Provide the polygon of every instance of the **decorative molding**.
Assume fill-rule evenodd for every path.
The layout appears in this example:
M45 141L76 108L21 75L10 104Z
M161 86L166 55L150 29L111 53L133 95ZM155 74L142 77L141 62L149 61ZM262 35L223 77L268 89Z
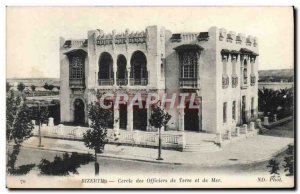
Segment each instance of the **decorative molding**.
M227 33L226 29L222 28L219 30L219 40L222 41L223 41L223 40L226 36L226 31Z

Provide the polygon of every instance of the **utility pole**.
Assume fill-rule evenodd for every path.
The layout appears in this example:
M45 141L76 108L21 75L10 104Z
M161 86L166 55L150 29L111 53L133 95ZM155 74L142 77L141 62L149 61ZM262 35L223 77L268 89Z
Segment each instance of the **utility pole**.
M157 160L163 160L163 158L161 156L162 145L161 138L161 128L159 128L159 145L158 152L158 156Z

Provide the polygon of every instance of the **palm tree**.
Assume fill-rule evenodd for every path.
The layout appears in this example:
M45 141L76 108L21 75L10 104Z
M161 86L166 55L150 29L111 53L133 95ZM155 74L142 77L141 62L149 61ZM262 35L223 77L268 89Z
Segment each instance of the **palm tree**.
M272 113L276 112L276 110L279 104L277 96L277 92L272 89L264 88L263 89L258 91L258 107L260 111L264 112L264 113L266 116L269 112Z

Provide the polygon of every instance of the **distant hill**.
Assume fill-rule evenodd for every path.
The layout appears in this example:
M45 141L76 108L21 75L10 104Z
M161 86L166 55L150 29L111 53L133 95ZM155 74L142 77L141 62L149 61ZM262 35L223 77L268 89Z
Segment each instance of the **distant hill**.
M25 84L25 86L29 86L34 85L38 87L44 86L45 83L51 84L55 86L59 86L60 84L60 79L58 78L7 78L7 80L6 80L10 85L15 86L16 86L21 82Z
M262 70L258 71L260 77L261 76L277 76L290 77L294 75L294 69L279 69L277 70Z
M293 82L294 76L294 69L277 69L275 70L262 70L258 71L259 75L259 81L262 82Z

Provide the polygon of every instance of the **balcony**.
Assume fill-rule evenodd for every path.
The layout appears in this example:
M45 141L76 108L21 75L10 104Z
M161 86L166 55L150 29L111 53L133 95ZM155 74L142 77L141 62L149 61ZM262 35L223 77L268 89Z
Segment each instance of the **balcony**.
M98 79L98 84L101 86L112 86L114 84L114 80L112 79Z
M129 82L130 82L130 86L144 86L148 85L149 81L150 73L149 71L144 71L138 76L136 76L132 73L134 72L131 72Z
M80 78L82 79L77 79L71 78L73 79L69 79L69 87L72 88L84 88L85 87L85 83L84 79Z
M117 81L116 81L118 86L123 86L128 84L128 79L126 78L124 79L117 79Z
M116 71L116 84L119 86L124 86L128 84L128 72L125 70L121 71Z
M254 86L256 82L256 78L255 74L251 74L250 79L250 85L253 86Z
M198 88L200 87L200 83L198 78L180 78L179 81L180 88Z
M246 77L241 78L244 80L241 80L241 89L247 89L249 85L248 84L248 77L244 76Z

